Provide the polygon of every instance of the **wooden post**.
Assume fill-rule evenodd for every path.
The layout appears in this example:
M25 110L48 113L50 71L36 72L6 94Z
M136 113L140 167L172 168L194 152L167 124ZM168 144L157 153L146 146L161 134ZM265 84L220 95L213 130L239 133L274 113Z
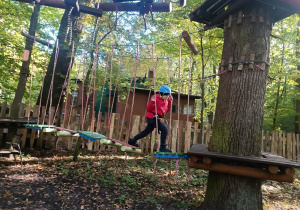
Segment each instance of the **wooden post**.
M287 159L292 160L292 137L291 133L287 133Z
M283 144L282 151L282 156L286 158L287 158L287 157L286 153L287 155L286 150L286 141L287 143L286 138L286 134L287 133L283 132L283 136L282 143L283 143L282 146Z
M222 164L211 164L207 165L203 163L198 163L192 162L190 161L188 165L192 168L202 169L222 173L232 174L242 176L255 178L259 179L272 180L282 182L287 182L292 183L294 179L294 178L285 174L272 174L263 170L254 168L243 167L239 166L234 166Z
M188 139L185 139L184 153L188 153L186 152L190 149L191 143L190 145L191 141L191 128L192 124L189 120L186 125L186 131L185 129L186 135L184 136Z
M175 149L177 149L177 128L179 121L177 120L173 120L173 124L172 135L172 146L171 148L172 152L177 152L175 151L179 152Z
M282 150L283 146L282 137L282 131L279 132L278 145L278 155L282 156L283 152Z
M296 136L293 132L292 137L292 160L296 160L297 159L296 154Z
M193 41L190 37L187 31L183 31L182 34L182 36L192 52L193 52L193 54L197 55L199 52L196 46Z
M193 144L197 144L198 142L198 138L197 140L198 136L198 127L199 123L197 122L195 122L194 125L194 133L193 140Z

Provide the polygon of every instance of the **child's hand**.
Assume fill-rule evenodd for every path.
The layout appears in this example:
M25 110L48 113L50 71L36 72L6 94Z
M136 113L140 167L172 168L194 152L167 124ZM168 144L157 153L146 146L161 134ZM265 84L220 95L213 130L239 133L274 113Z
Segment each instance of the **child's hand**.
M156 96L154 95L151 96L151 101L155 101Z

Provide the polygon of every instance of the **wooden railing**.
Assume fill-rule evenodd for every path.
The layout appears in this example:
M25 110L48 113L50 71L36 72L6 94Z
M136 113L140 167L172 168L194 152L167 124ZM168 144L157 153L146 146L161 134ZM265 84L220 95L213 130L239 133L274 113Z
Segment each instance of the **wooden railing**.
M187 152L193 144L207 144L210 140L212 133L211 124L204 125L202 132L200 131L198 122L190 122L173 120L170 127L168 119L164 122L169 126L169 130L167 138L167 142L173 151L182 152ZM129 138L139 133L146 125L143 121L144 117L133 115L130 128L130 132L128 132L129 127L128 122L125 122L121 134L122 121L121 123L122 116L117 113L112 113L111 122L108 129L108 115L106 112L103 120L98 123L96 118L91 116L89 109L83 124L83 130L95 131L111 138L127 142ZM287 133L281 131L271 133L267 132L262 134L262 152L268 152L275 153L288 159L300 162L300 143L299 134ZM81 138L75 137L58 137L53 133L44 133L40 130L35 130L20 128L17 133L23 133L22 148L29 147L37 149L46 148L52 148L68 150L73 150L78 139L82 142ZM66 112L65 122L63 122L63 117L57 116L54 122L56 122L60 119L60 125L55 125L74 130L78 130L82 124L80 114L81 110L77 109L73 109L70 115L70 108ZM152 134L139 141L140 147L144 153L152 153L156 148L157 137L155 129ZM19 114L19 118L27 118L29 114L31 118L36 119L38 114L38 106L31 107L22 104ZM0 119L9 117L10 113L6 103L2 103L0 115ZM97 142L91 142L87 144L87 149L93 151L98 151L101 145ZM0 127L0 143L9 129ZM40 116L45 116L45 107L43 107ZM46 115L44 122L47 124L50 116ZM52 112L50 119L53 118L55 108L52 108ZM44 119L41 117L40 122Z

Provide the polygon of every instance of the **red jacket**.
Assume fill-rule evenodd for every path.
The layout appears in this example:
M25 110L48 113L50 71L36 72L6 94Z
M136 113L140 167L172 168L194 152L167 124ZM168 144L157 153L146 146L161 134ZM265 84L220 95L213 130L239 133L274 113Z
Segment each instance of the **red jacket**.
M156 94L157 113L160 117L164 117L165 113L171 110L171 106L172 102L170 97L168 100L163 100L160 95L161 94ZM154 117L156 112L155 107L155 101L153 101L151 100L148 104L146 108L147 111L146 116L148 118L152 118Z

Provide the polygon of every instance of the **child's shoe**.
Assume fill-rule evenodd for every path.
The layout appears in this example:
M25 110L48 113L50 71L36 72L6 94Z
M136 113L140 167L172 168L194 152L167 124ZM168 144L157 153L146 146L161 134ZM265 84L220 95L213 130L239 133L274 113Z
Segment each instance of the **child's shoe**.
M136 143L138 142L132 139L129 139L128 144L132 146L138 147L140 146Z
M166 148L160 148L159 152L170 152L171 154L172 151Z

